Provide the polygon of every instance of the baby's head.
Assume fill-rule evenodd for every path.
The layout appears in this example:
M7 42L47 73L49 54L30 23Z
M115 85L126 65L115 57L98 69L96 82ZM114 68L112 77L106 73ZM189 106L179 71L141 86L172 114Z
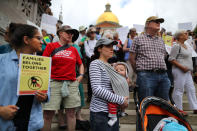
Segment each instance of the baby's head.
M126 63L122 62L118 62L114 64L114 68L118 73L127 78L128 76L128 68Z

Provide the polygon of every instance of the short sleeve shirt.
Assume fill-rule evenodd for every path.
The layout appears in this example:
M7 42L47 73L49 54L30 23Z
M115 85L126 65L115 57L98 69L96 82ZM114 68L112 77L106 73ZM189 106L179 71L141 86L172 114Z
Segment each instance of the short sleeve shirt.
M69 80L73 81L76 80L76 73L75 68L77 64L80 65L82 64L82 62L79 54L76 48L71 46L70 47L64 50L57 52L52 58L51 76L51 79L62 80ZM57 41L56 43L52 43L48 44L43 54L43 56L48 56L49 58L53 50L61 46Z
M135 53L136 53L136 71L145 70L161 69L165 70L167 69L166 67L165 60L164 60L166 52L165 45L162 39L162 38L157 36L153 37L145 33L137 37L135 37L134 41L133 39L133 43L130 49L130 52Z

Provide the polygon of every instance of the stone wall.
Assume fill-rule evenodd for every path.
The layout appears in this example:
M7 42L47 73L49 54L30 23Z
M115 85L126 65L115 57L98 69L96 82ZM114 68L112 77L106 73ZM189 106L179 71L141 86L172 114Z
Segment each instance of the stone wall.
M10 22L22 23L26 24L28 20L34 23L40 27L41 17L44 12L40 4L38 4L37 0L1 0L0 3L0 45L5 43L3 39L3 35L5 32L6 27L8 26Z

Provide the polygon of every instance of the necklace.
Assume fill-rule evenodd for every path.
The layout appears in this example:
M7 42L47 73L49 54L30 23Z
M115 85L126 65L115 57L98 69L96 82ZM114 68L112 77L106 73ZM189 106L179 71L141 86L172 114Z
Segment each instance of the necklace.
M183 48L187 49L187 46L184 44L180 44Z
M186 49L187 49L187 47L184 43L178 42L180 45L181 46Z

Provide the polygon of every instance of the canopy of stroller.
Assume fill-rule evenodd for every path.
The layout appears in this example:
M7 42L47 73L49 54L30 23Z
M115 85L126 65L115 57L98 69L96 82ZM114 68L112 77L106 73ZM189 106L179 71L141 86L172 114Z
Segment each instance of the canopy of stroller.
M175 107L172 105L167 101L157 97L147 97L141 102L140 107L141 108L137 110L138 115L139 113L138 117L140 117L140 119L143 131L153 131L153 130L159 122L161 120L164 118L172 117L176 119L178 122L180 124L184 126L189 130L187 131L193 131L191 126L189 123L182 114L180 114L176 107ZM139 107L138 104L137 107Z

